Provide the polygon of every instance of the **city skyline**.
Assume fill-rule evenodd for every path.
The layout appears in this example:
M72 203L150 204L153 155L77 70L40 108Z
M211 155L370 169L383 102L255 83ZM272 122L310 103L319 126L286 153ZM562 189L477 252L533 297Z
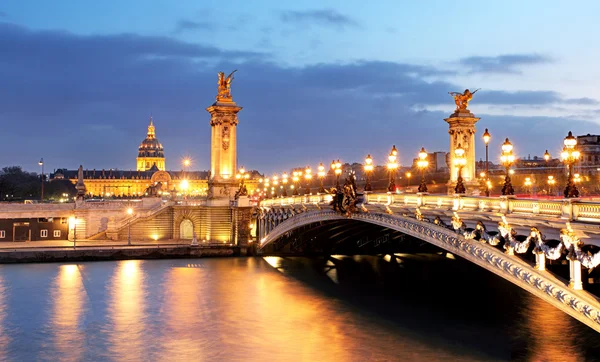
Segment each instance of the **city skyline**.
M389 2L364 10L354 2L336 8L333 2L310 2L284 7L265 1L249 4L233 1L232 10L197 6L193 1L181 1L176 8L163 1L141 7L142 2L112 2L82 7L72 0L50 5L24 1L9 1L0 6L0 59L3 84L0 88L0 121L4 127L4 150L0 157L1 166L20 165L30 171L38 171L37 162L43 156L47 172L57 168L135 168L134 158L151 113L157 128L157 136L164 145L168 169L179 169L179 160L189 154L195 161L193 169L210 169L210 115L205 111L216 95L217 72L238 69L232 89L233 98L242 108L238 133L239 164L268 174L307 164L314 166L339 158L345 162L361 162L368 153L380 165L394 143L399 150L401 164L409 164L422 146L430 152L448 150L447 124L443 120L454 111L454 102L447 92L481 88L468 108L481 119L477 125L477 161L485 154L481 134L486 127L491 132L490 161L497 162L502 141L509 136L519 157L541 156L546 149L557 157L568 130L577 135L598 133L599 93L595 86L600 75L592 63L598 54L574 28L553 26L561 19L576 11L579 25L585 25L591 38L599 32L592 15L599 5L589 2L574 10L565 3L545 9L542 2L519 3L516 15L510 4L473 4L459 8L442 2L404 6ZM460 19L469 19L467 26Z

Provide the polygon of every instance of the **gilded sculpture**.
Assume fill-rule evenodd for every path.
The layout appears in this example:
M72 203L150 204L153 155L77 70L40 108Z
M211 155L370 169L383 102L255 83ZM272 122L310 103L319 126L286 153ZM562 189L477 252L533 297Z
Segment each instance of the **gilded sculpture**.
M238 70L235 70L226 77L224 72L218 72L218 94L216 97L216 101L232 101L231 90L231 83L234 79L233 74Z
M471 90L467 89L463 92L465 93L455 92L448 92L450 95L454 97L456 106L456 112L463 111L464 111L468 112L468 104L472 99L473 95L480 89L475 90L474 92L470 92L470 91Z

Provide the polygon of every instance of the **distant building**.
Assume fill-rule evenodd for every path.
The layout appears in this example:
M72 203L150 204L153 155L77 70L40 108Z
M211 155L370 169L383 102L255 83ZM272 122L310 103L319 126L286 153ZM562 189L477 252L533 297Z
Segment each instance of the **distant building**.
M588 134L583 136L577 136L577 147L581 154L580 161L575 165L578 172L584 175L592 175L598 173L598 167L600 167L600 136Z
M137 169L128 171L115 169L91 170L87 169L83 171L84 182L87 190L85 194L89 197L130 197L151 196L165 195L178 193L193 196L203 196L207 194L209 171L169 171L165 170L166 161L163 147L156 137L155 128L151 117L146 137L139 146L136 162ZM57 169L50 177L54 179L67 179L76 184L79 170ZM256 185L256 181L249 180L246 184L248 191L252 193ZM250 171L252 178L259 173Z
M427 160L429 163L428 172L446 172L449 170L448 163L449 153L445 152L435 152L431 153L428 153ZM417 163L419 160L417 157L413 159L412 170L418 170Z

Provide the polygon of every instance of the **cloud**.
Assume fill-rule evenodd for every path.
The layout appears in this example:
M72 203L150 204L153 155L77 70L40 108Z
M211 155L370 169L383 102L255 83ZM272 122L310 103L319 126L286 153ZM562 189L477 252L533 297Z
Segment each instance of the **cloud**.
M522 66L552 63L553 61L551 58L543 55L535 54L506 54L508 55L490 56L474 56L460 59L459 64L467 68L469 73L493 73L516 74L523 74L518 68Z
M176 34L178 34L189 31L205 30L209 30L214 29L215 25L211 23L207 22L201 22L184 19L180 19L177 23L174 32Z
M355 20L332 9L324 9L322 10L296 11L286 11L281 13L280 17L283 22L287 23L300 24L304 25L309 24L314 24L327 27L333 27L339 29L352 28L359 27L359 23Z
M361 160L369 152L381 162L392 144L400 145L403 162L411 160L422 146L431 151L445 150L448 142L447 125L443 120L455 109L447 91L461 89L450 82L425 80L453 73L433 67L415 64L366 60L349 63L325 63L299 67L286 67L274 62L269 54L246 51L230 51L206 45L182 42L172 38L129 34L83 36L61 31L33 31L20 26L0 23L0 80L0 115L5 149L19 149L16 153L0 152L0 166L18 164L33 171L42 154L49 168L85 166L91 168L134 168L138 145L145 136L149 113L153 114L158 137L165 148L168 168L177 168L178 158L191 153L198 169L208 169L210 161L210 138L209 115L204 109L215 100L217 71L239 69L232 87L233 99L245 108L239 113L238 146L240 163L266 172L281 171L288 167L324 162L334 158L350 161ZM546 121L537 118L489 116L482 118L478 125L510 134L524 135L520 150L535 153L543 137L526 140L533 124L539 125ZM492 104L562 104L567 100L558 93L529 91L511 92L482 90L476 97ZM548 139L570 127L575 131L589 133L589 123L572 119L551 119L552 127L534 128ZM442 105L443 111L414 111L415 104ZM595 100L582 98L571 102L591 103ZM21 147L25 139L29 147Z

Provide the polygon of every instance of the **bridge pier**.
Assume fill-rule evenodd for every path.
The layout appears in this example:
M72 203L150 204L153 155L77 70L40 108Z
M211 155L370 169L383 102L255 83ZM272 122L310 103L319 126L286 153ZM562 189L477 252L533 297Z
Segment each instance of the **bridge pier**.
M582 277L581 262L574 258L569 259L570 269L570 280L569 287L575 290L582 290L583 288L582 281Z

